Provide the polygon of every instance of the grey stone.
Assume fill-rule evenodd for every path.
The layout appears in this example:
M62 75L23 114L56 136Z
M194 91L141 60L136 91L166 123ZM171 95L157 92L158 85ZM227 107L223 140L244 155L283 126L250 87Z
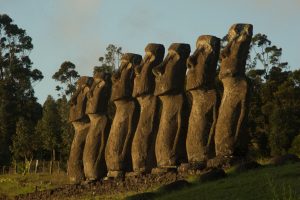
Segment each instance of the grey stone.
M188 70L187 75L187 81L186 90L190 92L192 96L192 106L189 118L188 132L187 134L186 145L188 160L191 163L202 162L206 160L210 157L214 156L214 134L217 115L217 94L214 83L215 79L217 63L219 57L220 45L220 39L213 36L204 35L198 38L195 52L188 58L187 63Z
M180 141L182 132L181 128L182 124L183 91L185 78L186 66L186 61L190 52L190 46L187 44L174 43L169 47L168 54L162 63L154 68L152 70L155 76L155 90L154 94L159 97L162 103L162 108L159 127L156 140L155 149L155 153L158 167L165 167L177 165L178 157L182 149L178 145Z
M116 113L113 120L106 147L105 152L105 158L107 166L108 172L108 176L111 172L109 171L118 171L121 173L130 170L131 162L131 146L136 123L135 120L136 105L135 101L132 97L132 92L134 76L134 68L141 63L142 56L135 54L127 53L122 56L121 65L118 71L112 75L112 80L113 83L112 88L112 94L111 99L116 106Z
M138 173L149 172L156 164L154 148L157 130L156 126L157 120L157 97L153 95L155 87L155 83L154 76L152 72L153 68L162 62L164 54L164 46L160 44L155 44L151 43L146 46L145 50L146 54L141 64L135 68L135 73L136 75L134 80L133 97L136 97L139 103L140 107L140 115L137 127L134 136L131 149L132 153L133 170Z
M249 91L248 87L249 87L245 74L245 66L252 36L252 25L248 24L235 24L230 29L228 35L228 43L221 53L221 61L219 77L223 84L224 90L218 116L215 135L215 148L217 157L243 156L246 153L248 144L248 138L246 134L245 125L247 118L248 103Z

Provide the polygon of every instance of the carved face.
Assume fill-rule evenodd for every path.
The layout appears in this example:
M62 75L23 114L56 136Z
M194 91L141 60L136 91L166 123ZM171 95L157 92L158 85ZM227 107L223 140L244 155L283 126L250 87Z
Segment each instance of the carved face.
M132 97L132 93L134 76L134 68L139 65L142 59L142 57L137 54L127 53L122 56L120 65L119 70L112 75L112 91L111 100L114 101L123 99L130 98Z
M134 86L133 91L133 97L136 97L141 96L147 94L152 94L154 93L155 85L155 80L154 76L152 72L153 67L157 66L158 65L162 62L164 55L164 46L160 44L148 44L145 49L146 54L145 55L141 64L134 68L135 72Z
M191 90L196 89L202 87L210 87L214 84L214 80L216 72L217 62L219 57L220 45L220 39L216 37L212 36L208 36L200 36L197 41L196 45L196 49L194 53L188 58L187 63L187 69L188 67L187 75L187 79L186 90Z
M174 43L169 47L168 54L164 60L161 64L153 68L153 73L155 76L155 81L156 85L154 95L158 96L166 94L176 94L180 93L183 89L185 77L186 67L186 61L189 55L190 51L190 45L188 44Z
M107 105L110 97L111 91L111 77L109 73L103 73L99 72L94 75L94 80L90 90L87 95L88 101L87 99L87 103L86 114L105 113L107 109Z
M221 63L219 76L220 80L226 77L245 76L245 67L251 41L252 35L253 26L250 24L234 24L230 29L228 33L228 43L221 53Z
M77 89L73 95L70 100L71 105L70 112L69 121L73 122L84 118L86 117L85 114L87 98L87 94L93 82L93 78L85 76L82 76L77 82Z

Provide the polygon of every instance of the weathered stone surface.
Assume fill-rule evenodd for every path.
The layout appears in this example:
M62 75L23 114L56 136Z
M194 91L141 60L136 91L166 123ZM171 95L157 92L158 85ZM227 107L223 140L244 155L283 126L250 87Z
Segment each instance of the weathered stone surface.
M248 84L245 75L245 66L251 40L252 36L252 25L248 24L235 24L230 29L228 35L228 43L221 53L221 63L219 77L223 84L224 88L223 96L219 110L215 135L215 148L217 157L243 156L245 154L247 147L247 136L244 127L247 115L248 99Z
M117 100L129 98L130 100L132 97L133 86L134 74L134 68L136 68L140 63L142 59L141 55L129 53L125 53L122 57L121 60L121 64L118 71L113 74L112 77L112 83L113 81L111 99L113 101L117 101Z
M80 183L80 182L85 180L85 177L83 167L83 152L85 144L86 137L89 129L90 124L87 122L72 122L73 127L74 125L75 132L70 151L69 159L68 164L68 173L69 179L71 183Z
M87 98L88 98L87 103L86 114L88 114L90 121L90 127L86 139L85 146L83 154L83 159L84 171L86 179L90 181L98 179L105 176L107 171L104 157L105 147L108 135L109 130L109 126L108 119L106 114L108 101L110 97L111 83L109 74L101 73L96 73L94 76L94 81L89 92L88 91Z
M157 128L156 124L157 122L157 97L153 95L155 87L155 78L152 72L153 67L157 66L162 62L164 54L164 46L160 44L155 44L151 43L146 46L145 50L146 54L141 64L135 68L135 73L136 75L134 80L133 97L137 97L137 99L140 105L140 115L136 131L135 132L132 144L132 158L133 170L136 172L142 173L147 171L148 172L156 165L154 148L156 136Z
M134 77L134 68L140 64L142 58L140 55L127 53L123 55L121 61L121 65L119 71L113 75L112 79L113 83L111 100L113 100L116 106L116 114L113 120L105 151L105 158L108 170L108 176L110 175L110 171L128 171L131 165L131 146L136 123L135 119L136 105L135 100L131 97Z
M70 100L70 108L69 121L72 122L79 120L82 120L83 118L87 118L87 116L85 112L86 108L87 97L86 95L89 90L89 88L92 84L93 80L91 77L83 76L77 81L77 89L73 95Z
M164 45L160 44L151 43L146 46L145 51L145 55L141 64L134 68L135 73L134 86L132 95L133 97L137 97L145 95L153 94L155 89L155 78L152 72L153 67L154 67L160 64L163 60L163 59L165 51Z
M205 35L198 38L195 52L188 58L187 63L188 70L187 75L187 81L186 90L190 92L192 96L192 106L190 115L186 142L187 154L189 163L193 163L202 162L214 155L214 142L213 144L215 127L217 116L217 94L214 83L218 58L219 58L220 44L220 39L216 37Z
M181 139L182 129L181 131L182 120L183 95L182 95L184 84L186 68L186 61L189 55L190 51L190 47L188 44L184 44L174 43L169 47L168 54L162 63L153 69L153 72L156 77L155 80L156 85L154 94L159 97L162 102L162 108L160 120L159 129L157 135L155 147L155 153L158 167L171 167L178 164L178 157L180 154L179 140Z
M83 76L78 80L77 85L77 89L70 101L71 105L70 112L70 120L74 126L75 132L74 138L71 146L68 164L68 172L69 178L71 183L78 183L84 180L83 161L82 162L83 157L83 153L85 142L86 136L88 132L90 124L87 115L85 114L87 98L87 94L93 81L94 80L90 77Z
M182 92L184 88L185 75L186 71L186 61L190 53L190 45L181 43L172 43L168 50L168 54L162 63L154 68L152 70L155 76L155 90L154 95L159 96L166 94L178 94Z
M155 119L157 114L157 97L150 95L146 95L137 98L140 105L140 116L138 124L134 136L131 149L132 158L133 170L139 172L147 172L153 167L155 167L156 162L154 149L157 127L156 129L155 121L157 124L157 119Z
M177 171L180 173L183 173L194 174L198 171L202 170L206 168L206 162L191 162L189 163L183 163L179 166Z

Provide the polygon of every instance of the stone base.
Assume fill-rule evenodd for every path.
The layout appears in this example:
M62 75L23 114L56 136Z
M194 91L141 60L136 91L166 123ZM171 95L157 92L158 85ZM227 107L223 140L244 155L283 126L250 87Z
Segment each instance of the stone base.
M177 167L175 166L171 166L167 167L163 167L153 168L151 172L151 174L160 174L165 173L172 172L176 173L177 171Z
M245 158L230 156L218 156L214 158L207 161L207 168L222 168L227 169L239 163L244 162L245 162Z
M109 178L124 178L124 172L122 171L108 171L107 176Z
M145 175L145 172L137 171L133 171L135 172L129 172L125 174L125 177L137 177Z
M178 168L178 172L180 173L197 174L199 170L200 171L206 168L206 162L199 162L195 163L182 163Z

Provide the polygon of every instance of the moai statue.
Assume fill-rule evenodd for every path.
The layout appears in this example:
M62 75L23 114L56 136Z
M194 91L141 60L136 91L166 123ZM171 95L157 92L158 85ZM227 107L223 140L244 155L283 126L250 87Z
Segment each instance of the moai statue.
M162 63L154 68L152 69L155 76L155 90L154 94L159 97L162 103L162 108L159 127L156 140L155 149L155 153L157 161L157 168L153 170L153 173L162 172L167 169L176 167L180 150L179 143L181 138L182 130L181 131L182 121L183 95L186 70L186 62L190 52L190 44L174 43L168 48L168 54Z
M134 136L131 149L132 153L132 158L133 170L135 174L141 174L149 171L156 165L154 148L157 128L155 124L157 123L157 98L154 94L155 84L155 78L152 72L153 67L159 65L163 60L165 49L163 45L150 43L146 46L145 51L146 54L141 64L135 68L135 75L133 93L133 97L137 98L140 105L140 115L137 127Z
M68 164L68 172L69 178L71 183L79 183L85 179L83 167L83 151L84 149L86 136L88 132L90 124L88 117L85 113L86 107L87 98L87 94L93 82L93 80L91 77L83 76L77 81L77 89L73 96L71 97L70 102L71 106L70 109L70 113L69 120L72 124L74 126L75 132L70 151L69 159Z
M86 137L86 140L83 155L83 163L85 176L88 181L93 181L105 176L107 171L104 156L104 152L109 130L109 124L107 116L107 112L108 102L110 97L111 85L110 74L102 72L96 72L94 75L94 80L90 90L87 94L87 100L86 113L90 120L90 127Z
M196 51L188 58L187 63L188 70L187 74L186 89L192 96L192 105L189 120L188 130L186 142L187 155L189 164L194 167L202 167L206 160L213 155L214 149L213 143L214 137L215 126L217 118L217 93L215 87L215 79L217 63L219 58L220 44L220 39L213 36L205 35L199 37L196 44Z
M116 113L112 124L107 143L105 151L105 158L108 170L107 177L111 177L115 178L123 176L125 171L131 170L127 167L131 165L131 147L133 136L135 130L136 124L135 117L136 119L136 103L132 96L133 85L134 77L134 68L139 65L142 59L140 55L129 53L127 53L122 56L121 60L121 64L118 72L114 73L112 77L112 92L111 99L114 103L116 107Z
M223 84L224 90L217 121L215 135L215 142L216 158L212 160L212 165L224 166L225 162L227 164L236 158L243 156L246 153L248 138L244 128L245 121L247 116L248 104L248 94L249 92L247 80L245 74L245 66L247 58L249 52L249 48L252 36L252 30L253 28L251 24L235 24L230 29L228 33L228 43L221 53L221 61L219 77Z

